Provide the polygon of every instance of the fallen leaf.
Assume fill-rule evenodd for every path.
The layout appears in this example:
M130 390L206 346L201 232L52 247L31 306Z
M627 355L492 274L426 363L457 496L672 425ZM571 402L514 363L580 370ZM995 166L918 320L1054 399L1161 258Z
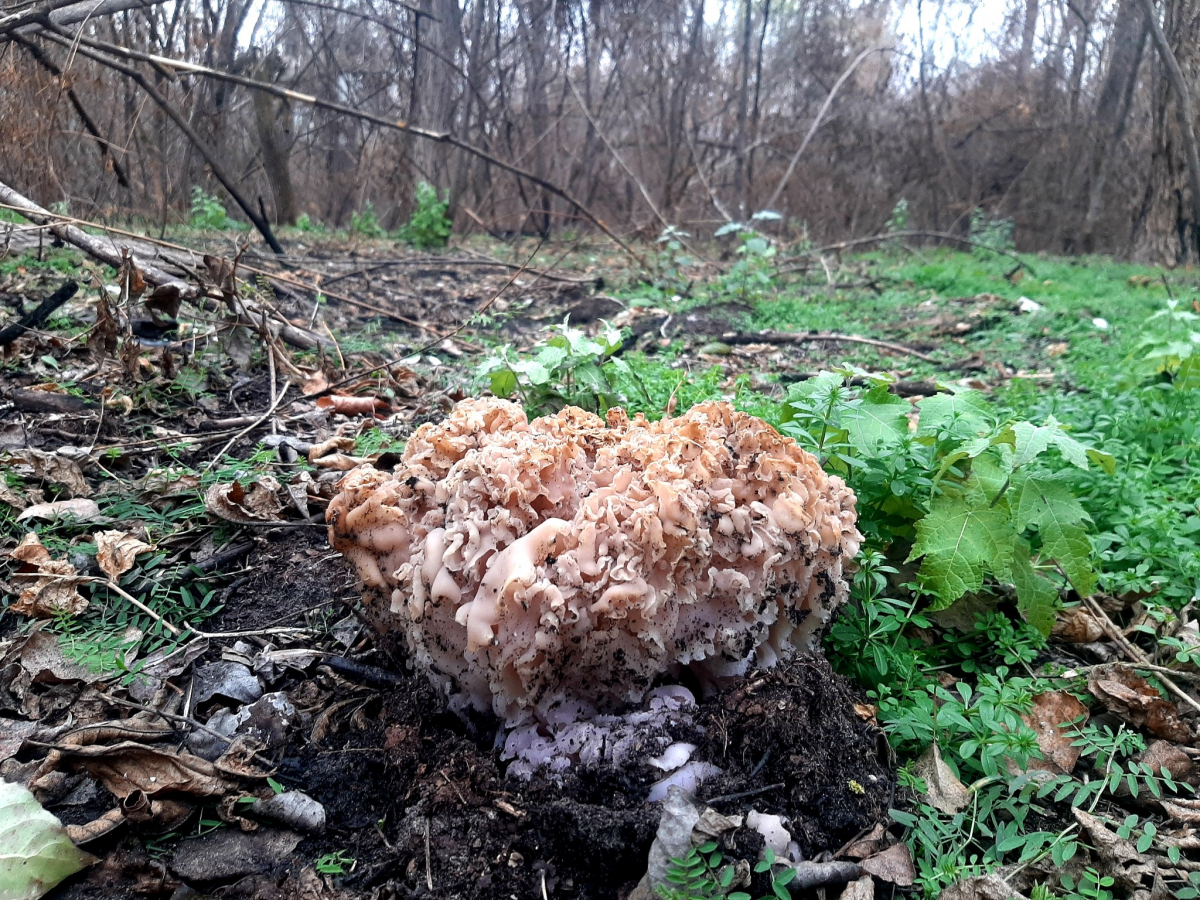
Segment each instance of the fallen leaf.
M27 505L25 498L9 487L4 479L0 477L0 501L19 511L25 509Z
M80 521L90 521L101 517L101 512L95 501L88 499L80 499L76 498L36 504L26 508L15 518L18 522L33 518L49 520L53 520L70 516Z
M1190 729L1180 718L1175 706L1163 698L1150 683L1123 664L1094 668L1089 675L1089 691L1111 711L1132 725L1145 727L1156 736L1178 743L1190 743L1193 737Z
M0 762L10 758L19 753L26 738L30 737L37 728L39 723L24 720L0 718Z
M1052 630L1051 635L1066 643L1092 643L1101 639L1104 635L1104 631L1099 622L1092 613L1080 606L1060 611Z
M325 375L322 371L318 370L308 377L302 386L302 392L305 396L309 396L320 393L328 388L329 384Z
M91 855L75 847L58 819L42 808L32 793L22 786L0 781L0 896L6 900L34 900L42 896L64 879L96 861Z
M1039 748L1044 756L1041 760L1033 759L1029 761L1030 768L1041 769L1059 774L1066 774L1072 771L1081 753L1081 748L1072 746L1072 742L1076 739L1074 722L1081 716L1080 726L1088 719L1088 708L1066 691L1053 691L1036 695L1033 699L1031 709L1021 717L1036 734Z
M313 464L319 459L334 452L348 453L353 451L355 444L355 439L351 437L338 436L312 445L308 453L308 461Z
M998 872L987 875L966 879L955 883L944 889L940 895L940 900L1028 900L1028 898L1011 887Z
M1078 808L1073 808L1072 813L1082 827L1108 873L1116 877L1123 887L1133 889L1138 885L1143 875L1154 873L1157 867L1153 858L1138 852L1134 844L1108 829L1104 821Z
M250 484L248 488L240 482L212 485L205 494L205 507L212 515L240 524L252 524L277 521L283 506L278 497L279 483L273 476L267 475Z
M901 887L908 887L914 883L916 874L908 847L903 843L896 843L885 850L861 861L862 869L880 879Z
M861 719L865 721L873 721L877 713L877 706L870 704L854 703L853 708L856 715Z
M319 398L315 404L320 408L330 408L335 412L346 416L361 415L369 415L373 416L379 411L389 411L390 407L386 402L375 397L368 396L364 397L335 394Z
M74 461L53 453L26 448L7 452L0 459L0 465L11 467L23 477L32 477L64 486L74 496L86 497L92 493L79 467Z
M116 530L97 532L94 537L97 545L97 562L102 571L115 582L119 581L120 577L134 566L138 554L151 550L152 546L140 540L127 532Z
M170 863L170 869L183 878L196 881L226 880L268 871L290 859L302 836L290 831L264 828L250 834L235 830L221 830L194 839L181 842Z
M869 875L849 883L840 895L839 900L874 900L874 883Z
M337 471L348 471L362 464L372 462L372 457L357 457L339 453L334 453L322 457L312 463L316 468Z
M54 560L35 534L30 532L11 553L11 557L21 564L13 578L14 584L22 589L19 599L9 608L17 614L41 618L50 618L62 613L77 615L88 606L88 601L79 594L77 588L79 581L77 570L66 560Z
M134 741L124 741L117 744L59 748L60 753L101 781L110 792L122 800L139 791L150 797L163 792L203 797L217 796L237 789L237 784L222 773L216 765L190 753L171 749L150 747Z
M961 810L970 802L970 792L943 761L936 741L913 765L913 774L925 781L927 789L926 798L930 804L943 813L951 815Z

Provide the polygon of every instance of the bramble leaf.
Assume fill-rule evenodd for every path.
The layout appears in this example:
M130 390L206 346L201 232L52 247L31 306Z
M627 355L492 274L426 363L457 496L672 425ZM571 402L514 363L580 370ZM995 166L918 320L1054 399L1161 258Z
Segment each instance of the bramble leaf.
M924 556L919 575L939 599L929 608L934 609L946 608L965 593L979 590L986 571L1006 570L1012 558L1016 536L1009 515L1005 510L974 506L961 497L941 496L934 501L928 515L916 524L917 539L908 557L909 561Z
M868 392L861 403L844 417L843 423L852 444L870 455L876 455L886 446L894 443L908 433L907 415L911 410L910 402L889 393L886 385L879 385Z
M0 781L0 897L13 900L36 900L64 879L95 861L91 855L79 849L72 843L59 820L41 807L35 797L24 786Z

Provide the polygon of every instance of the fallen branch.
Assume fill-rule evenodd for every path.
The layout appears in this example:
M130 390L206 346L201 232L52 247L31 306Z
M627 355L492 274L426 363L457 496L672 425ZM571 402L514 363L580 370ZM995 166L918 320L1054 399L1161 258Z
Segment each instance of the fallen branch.
M866 873L859 864L841 861L823 863L811 862L801 862L795 869L795 875L787 886L790 891L804 890L851 882L860 878Z
M119 270L123 263L122 251L129 248L120 246L109 236L105 241L83 231L76 225L84 225L186 251L187 249L80 219L52 213L25 197L14 189L0 182L0 208L13 210L37 225L45 228L63 241L76 247L88 255ZM135 264L147 283L156 287L173 286L181 298L196 303L200 302L200 289L188 285L178 277L156 266L135 259ZM332 343L331 339L291 324L278 316L274 321L280 337L289 344L304 349L311 349ZM257 325L249 316L241 323L253 328ZM271 277L278 277L272 273L262 272ZM253 272L262 271L244 267Z
M731 332L721 335L719 339L722 343L733 345L747 345L759 343L782 344L793 344L813 342L825 342L856 343L876 347L891 352L914 357L939 367L948 368L949 364L909 347L885 341L853 335L825 332L776 332L767 331L751 334Z
M39 328L50 316L54 312L74 296L78 290L78 284L73 281L67 281L59 289L43 300L34 310L24 316L18 321L7 326L0 331L0 349L12 343L27 331Z

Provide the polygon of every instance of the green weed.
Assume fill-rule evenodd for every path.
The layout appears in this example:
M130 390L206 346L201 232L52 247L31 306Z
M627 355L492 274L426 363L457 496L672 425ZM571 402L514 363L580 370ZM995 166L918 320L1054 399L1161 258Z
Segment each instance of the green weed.
M415 194L416 205L408 223L401 228L399 234L400 239L419 249L426 250L441 248L447 244L452 230L452 222L447 213L449 202L439 198L436 188L425 182L420 182L417 186Z

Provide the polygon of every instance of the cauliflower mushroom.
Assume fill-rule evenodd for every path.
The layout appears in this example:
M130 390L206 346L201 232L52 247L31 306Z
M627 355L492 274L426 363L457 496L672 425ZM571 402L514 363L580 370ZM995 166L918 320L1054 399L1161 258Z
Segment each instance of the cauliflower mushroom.
M520 406L504 400L482 399L459 402L445 421L419 427L392 475L364 466L349 472L328 512L331 543L359 568L369 613L382 632L401 631L416 662L445 690L454 709L492 710L508 727L538 724L552 729L629 709L661 682L675 682L685 668L707 686L815 647L819 630L848 593L843 564L859 550L854 495L839 478L825 474L814 457L761 420L719 402L701 404L680 416L653 423L613 408L606 420L573 407L529 422Z

